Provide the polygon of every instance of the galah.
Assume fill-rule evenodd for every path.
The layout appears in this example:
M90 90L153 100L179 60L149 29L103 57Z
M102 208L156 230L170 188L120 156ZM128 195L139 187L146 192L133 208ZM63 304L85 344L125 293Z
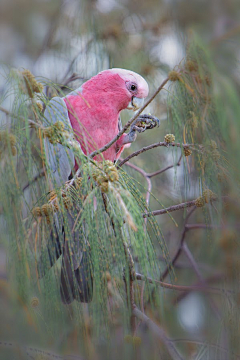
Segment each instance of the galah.
M149 91L148 85L144 78L135 72L123 69L114 68L101 72L87 81L80 87L63 98L56 97L51 100L45 111L44 115L49 125L59 120L63 120L73 131L75 139L80 145L83 152L87 155L105 145L119 133L120 127L120 112L124 109L136 110L141 107ZM60 288L62 303L69 304L75 299L82 302L90 302L92 298L92 278L86 275L87 258L80 250L70 255L65 241L62 249L59 238L62 232L65 238L64 229L59 217L55 216L54 231L52 229L48 253L51 267L62 254L61 286ZM56 185L61 185L68 180L73 170L77 170L78 166L74 158L73 152L60 144L54 147L47 141L46 148L48 163ZM124 134L108 149L100 155L95 156L95 160L102 160L102 156L106 160L116 161L125 147L130 145L136 138L136 128L133 124L128 134ZM76 232L73 235L73 240L76 244L81 243L80 234ZM70 228L75 223L70 214L68 218ZM40 262L40 276L44 275ZM156 118L151 118L155 122L153 126L157 126ZM143 115L142 119L147 121L147 117ZM54 253L49 250L54 246Z

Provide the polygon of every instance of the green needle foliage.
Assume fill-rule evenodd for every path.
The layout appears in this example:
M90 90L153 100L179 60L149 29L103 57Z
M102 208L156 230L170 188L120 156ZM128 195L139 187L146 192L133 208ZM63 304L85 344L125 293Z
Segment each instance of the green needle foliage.
M11 72L9 82L14 98L10 116L12 121L8 131L1 131L2 156L0 196L7 232L4 240L8 243L9 268L13 290L17 292L19 301L23 304L36 326L47 324L47 331L57 335L60 324L63 326L70 310L75 312L74 321L70 326L85 329L84 307L82 303L76 301L71 305L62 305L60 298L60 274L62 260L59 251L66 246L69 252L80 259L83 253L87 255L88 268L88 276L93 278L93 298L89 306L89 318L96 334L105 327L106 332L116 316L113 312L120 312L122 324L129 326L131 311L130 282L135 276L135 271L140 272L144 277L159 278L160 272L159 253L168 260L168 252L158 225L155 219L143 220L142 213L148 208L134 180L122 168L118 171L111 161L96 162L87 158L81 151L62 118L58 118L54 124L48 123L42 109L50 103L42 91L43 87L28 70L20 72ZM59 185L57 181L56 172L61 177L59 146L72 151L79 166L79 175ZM151 296L154 285L146 284L144 297L152 302ZM29 309L41 306L42 323L37 312L32 313ZM53 169L49 160L51 155L55 158L57 170ZM140 306L140 295L136 290L135 303ZM77 293L77 283L74 289Z
M198 180L200 193L207 189L211 189L220 199L222 191L222 185L227 179L229 172L229 164L226 158L227 142L230 136L230 127L226 127L223 132L222 126L224 126L225 118L224 111L219 111L219 90L223 88L219 83L219 77L205 48L196 40L187 50L187 55L185 61L184 59L175 71L170 72L170 78L173 82L170 91L168 100L169 104L169 118L171 122L176 136L176 140L190 145L189 148L184 148L185 176L185 197L187 198L191 185ZM195 176L190 175L190 167L194 167Z
M238 353L239 345L237 335L239 318L238 314L239 270L238 258L239 248L236 235L236 227L239 217L239 152L240 109L238 91L230 80L214 66L211 52L196 39L187 47L186 58L169 74L167 107L168 127L163 151L172 151L173 164L177 163L181 151L184 168L179 178L175 166L174 185L179 186L179 202L192 200L196 208L195 226L206 230L203 235L194 234L188 255L191 271L185 268L180 272L171 261L162 232L170 232L174 242L173 254L183 252L180 235L184 241L186 228L179 226L182 235L176 234L178 224L182 225L187 213L183 209L174 217L168 214L172 227L153 216L143 219L143 213L151 211L144 198L146 190L137 176L131 177L124 169L104 160L97 162L85 156L74 139L72 131L50 101L53 96L65 96L60 86L42 79L35 79L29 71L5 70L6 84L1 100L2 108L8 119L0 130L0 176L1 242L8 251L8 269L10 288L9 298L15 310L24 309L15 321L27 336L33 328L36 334L41 334L39 342L43 347L51 341L57 349L63 352L69 350L69 343L63 347L64 339L77 339L80 352L95 359L94 342L103 349L115 349L119 328L122 334L127 334L133 325L131 316L135 305L141 310L145 304L149 316L165 327L169 334L181 338L182 332L173 309L180 297L173 298L171 291L163 292L161 287L152 284L146 278L159 280L164 273L171 275L167 282L176 281L176 272L182 284L193 284L200 272L198 262L214 267L221 272L219 287L228 288L227 297L208 300L208 310L212 312L205 324L208 338L215 344L221 343L218 337L220 313L222 331L229 340L234 353ZM63 250L67 253L72 273L76 266L75 262L85 257L88 280L93 281L93 299L88 305L75 300L69 306L61 303L60 284ZM166 189L166 183L153 181L153 193L151 197L151 207L158 207L171 200L171 188L163 194L160 188ZM75 173L72 165L72 178L59 182L63 175L60 154L63 148L70 165L72 152L80 170ZM196 343L196 359L208 353L209 358L216 356L220 350L203 340ZM47 105L58 115L55 124L43 114ZM135 273L141 273L145 281L144 289L136 279ZM146 334L146 345L142 353L147 357L151 343ZM187 356L189 352L186 344L180 345L181 352ZM133 354L128 345L118 354ZM140 341L127 337L133 348ZM78 288L75 280L73 292L77 294ZM235 292L229 293L229 283ZM54 172L51 158L55 159ZM214 310L217 314L212 322Z

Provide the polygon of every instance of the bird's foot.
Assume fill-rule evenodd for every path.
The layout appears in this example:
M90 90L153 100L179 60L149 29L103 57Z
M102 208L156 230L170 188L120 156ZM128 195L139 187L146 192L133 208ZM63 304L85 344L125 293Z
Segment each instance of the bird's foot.
M157 118L149 114L145 114L141 115L135 120L131 126L130 131L130 132L134 130L135 131L139 131L137 132L141 133L148 129L152 129L159 125L160 124L160 120Z
M145 115L140 115L131 125L129 133L124 135L124 138L122 144L123 145L131 143L135 141L137 137L137 132L140 133L141 133L148 129L152 129L160 124L160 120L157 118L151 115L143 114Z

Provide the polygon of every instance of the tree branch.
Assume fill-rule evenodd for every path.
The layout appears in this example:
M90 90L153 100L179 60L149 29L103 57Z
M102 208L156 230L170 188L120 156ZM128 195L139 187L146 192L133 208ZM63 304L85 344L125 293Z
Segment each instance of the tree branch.
M132 158L137 156L142 153L152 149L158 147L162 146L167 147L171 146L176 147L187 148L191 146L193 146L193 144L189 144L177 143L158 142L145 147L131 154L123 160L118 164L118 167L120 167L127 162Z
M164 168L154 172L150 173L149 173L146 175L150 178L160 174L176 166L180 166L182 157L182 155L181 155L177 163L175 164L170 165Z
M4 112L7 115L12 117L16 119L20 119L24 121L26 120L24 117L16 115L12 113L6 109L0 106L0 111ZM28 119L27 119L28 122L35 127L40 127L40 124L39 124L32 120Z
M191 209L191 210L186 217L185 221L184 222L184 226L181 237L180 243L177 251L171 262L171 264L168 264L168 265L164 271L160 278L161 282L168 274L170 269L172 268L179 257L182 251L182 248L184 241L186 233L187 232L186 225L190 217L196 209L195 205L193 209Z
M164 168L151 173L148 173L143 170L134 164L129 162L125 163L128 166L139 172L140 174L146 178L151 178L164 172L171 168L172 168L176 166L180 166L182 157L182 155L181 155L177 163L175 164L170 165ZM125 159L119 158L120 162L121 162Z
M162 328L160 327L155 323L147 316L136 307L135 307L132 312L134 316L146 324L151 331L159 338L161 342L163 342L172 358L172 359L177 360L182 360L184 359L180 354L173 343L171 339L169 339Z
M173 290L186 292L195 291L208 292L210 293L221 294L225 292L232 292L229 290L223 290L215 287L211 287L204 285L202 281L194 285L187 286L183 285L176 285L163 282L158 280L152 279L150 277L146 277L141 274L137 273L135 274L136 280L147 281L152 284L159 284L161 287Z
M207 284L221 280L224 280L224 274L214 274L209 277L204 279L204 282ZM173 302L174 304L175 305L187 296L192 290L193 289L189 289L189 290L184 291L175 298ZM202 283L203 282L199 281L192 287L202 287ZM232 291L224 289L223 292L229 293L230 292L231 294ZM207 286L206 288L212 288L208 286ZM193 291L195 291L194 288ZM219 291L221 291L220 288Z
M174 205L164 209L152 211L153 212L144 213L142 214L143 218L147 217L160 215L171 212L182 209L195 206L195 201L197 200L193 200L188 202L177 204L179 205Z

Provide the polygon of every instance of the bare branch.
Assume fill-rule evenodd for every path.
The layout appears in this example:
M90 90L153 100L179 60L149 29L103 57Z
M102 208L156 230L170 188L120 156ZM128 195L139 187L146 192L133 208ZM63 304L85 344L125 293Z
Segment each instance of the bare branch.
M175 166L174 164L165 168L152 173L146 173L144 170L133 164L128 162L126 165L132 168L138 172L146 179L148 186L147 192L146 195L146 201L147 205L149 205L150 197L152 186L151 177L155 176ZM176 166L179 166L182 158L182 155L181 155ZM145 218L147 218L146 216ZM146 219L145 220L146 222Z
M135 114L125 125L121 131L107 144L101 148L91 153L89 156L92 158L98 154L99 154L105 151L117 141L121 136L130 126L138 117L143 111L152 101L163 88L165 85L169 80L169 78L166 78L158 88L155 92L150 98Z
M179 204L178 205L174 205L164 209L152 211L153 212L144 213L142 214L143 218L147 217L160 215L171 212L182 209L195 206L195 200L194 200Z
M207 284L221 280L224 280L225 275L223 274L216 274L209 276L210 277L204 279L205 283ZM174 305L176 304L186 297L192 290L190 289L185 291L184 291L176 297L174 301L173 300ZM198 281L193 287L202 287L202 282ZM223 293L231 293L232 291L224 289L225 290L222 290ZM206 288L212 288L208 286L207 286ZM218 290L221 291L220 289Z
M132 158L137 156L142 153L152 149L158 147L162 146L167 147L171 146L176 147L187 148L191 146L193 146L193 144L189 144L177 143L158 142L145 147L131 154L123 160L118 164L118 167L120 167L127 162Z
M182 249L187 257L191 265L199 280L202 285L202 286L206 286L206 284L205 280L202 275L199 269L198 265L186 243L187 242L183 242L182 247ZM218 318L220 319L221 316L219 312L218 308L212 300L210 298L210 303L211 307L215 313ZM186 230L186 227L185 228Z
M16 115L12 113L6 109L0 106L0 111L4 112L7 115L16 119L20 119L21 120L26 121L26 119L24 117ZM32 120L28 119L27 120L29 124L34 126L36 127L40 127L40 124L37 123Z
M196 207L194 207L188 214L186 217L185 222L184 220L184 225L183 229L179 246L176 253L171 262L166 268L160 278L161 282L168 274L170 269L172 268L179 257L182 251L182 248L184 241L186 233L187 232L186 225L190 217L196 209Z
M150 178L160 174L166 171L171 168L175 167L176 166L180 166L182 157L182 155L181 155L177 163L175 164L170 165L164 168L151 173L148 173L143 170L134 164L129 162L128 162L124 164L132 168L137 171L146 178ZM124 159L120 158L120 162L124 161L122 160Z
M62 79L63 85L67 85L66 81L68 80L65 80L71 71L74 64L79 55L84 52L86 53L89 47L94 40L94 38L90 38L85 45L83 49L81 48L79 52L77 52L77 53L70 63L66 72ZM72 77L71 75L70 79ZM73 81L72 79L71 81ZM68 82L69 84L69 81Z
M136 307L135 307L132 312L135 317L144 322L153 333L159 338L161 342L163 342L172 358L172 359L177 360L182 360L184 359L176 348L171 339L169 339L162 328L155 323L147 316Z
M147 281L152 284L159 284L161 287L173 290L180 291L188 292L193 291L197 291L213 293L218 294L223 294L227 292L231 292L230 290L215 288L217 287L210 287L206 285L204 285L202 281L195 285L186 286L184 285L176 285L163 282L158 280L152 279L150 277L146 277L142 274L136 273L135 275L137 280Z
M175 339L177 338L170 340L175 343L178 342L183 342L181 343L187 342L185 343L190 343L203 346L205 349L206 347L206 342L197 340L187 339L180 339L180 338ZM209 343L208 341L207 346L213 347L220 350L226 352L229 356L229 349L223 348L225 347L220 346L217 344ZM235 357L231 359L240 359L240 356L231 351L231 354Z
M181 155L177 163L175 164L170 165L160 170L150 173L149 173L146 175L150 178L160 174L176 166L180 166L182 157L182 155Z

